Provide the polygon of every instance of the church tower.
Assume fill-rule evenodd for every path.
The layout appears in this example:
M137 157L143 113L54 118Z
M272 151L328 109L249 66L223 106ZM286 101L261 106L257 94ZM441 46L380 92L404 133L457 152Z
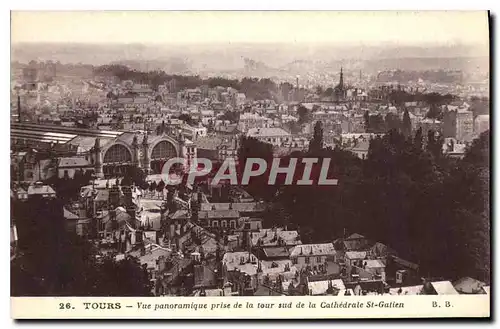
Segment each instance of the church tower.
M340 75L339 86L340 90L343 90L344 88L343 73L343 68L341 67Z

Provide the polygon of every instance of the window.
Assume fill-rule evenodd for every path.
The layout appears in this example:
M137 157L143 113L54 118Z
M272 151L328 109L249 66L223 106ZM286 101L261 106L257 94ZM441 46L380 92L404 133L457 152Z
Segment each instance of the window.
M151 154L151 158L152 160L157 159L169 159L177 156L177 153L174 146L169 142L165 141L161 141L154 147ZM191 151L190 148L186 148L188 153Z
M212 221L212 227L218 227L218 222L216 221Z
M230 228L234 229L235 227L235 222L236 221L232 220L230 222Z
M226 228L227 227L227 223L224 219L221 223L221 227Z
M298 263L297 258L292 258L292 264L297 264Z
M310 261L309 257L305 257L305 263L308 264L310 263Z
M322 258L323 257L319 256L317 258L317 263L321 263L322 262Z
M132 158L130 151L124 146L119 144L115 144L108 149L105 154L103 162L106 163L118 163L129 162L133 159Z

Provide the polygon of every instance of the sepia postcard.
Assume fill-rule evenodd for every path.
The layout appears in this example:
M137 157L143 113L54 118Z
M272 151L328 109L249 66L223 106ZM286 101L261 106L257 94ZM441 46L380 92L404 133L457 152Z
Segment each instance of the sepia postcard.
M10 253L11 317L17 319L266 319L485 318L491 317L490 178L490 15L485 11L11 11L10 156Z

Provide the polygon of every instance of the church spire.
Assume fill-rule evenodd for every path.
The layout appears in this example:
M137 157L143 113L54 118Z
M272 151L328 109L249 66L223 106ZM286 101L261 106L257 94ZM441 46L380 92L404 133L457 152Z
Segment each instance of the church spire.
M342 91L344 87L343 82L343 69L341 65L340 77L339 86L341 89Z

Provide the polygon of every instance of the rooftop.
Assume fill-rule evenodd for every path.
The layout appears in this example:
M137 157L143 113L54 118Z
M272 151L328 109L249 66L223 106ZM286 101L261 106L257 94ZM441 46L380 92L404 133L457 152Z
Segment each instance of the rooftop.
M341 290L345 290L346 288L342 280L340 279L336 279L334 280L327 280L311 282L308 283L308 288L310 292L311 295L321 295L326 294L330 283L332 284L332 287Z
M269 128L250 128L247 133L247 136L254 137L264 136L267 137L286 137L290 136L290 133L281 128L273 127Z
M365 259L367 255L367 252L363 251L349 251L345 253L346 258L353 259Z
M55 195L56 193L50 186L41 184L41 182L36 182L38 183L33 184L28 187L28 192L27 190L28 195Z
M437 293L439 295L455 295L459 293L455 290L455 289L450 281L440 281L438 282L432 282L431 284L434 289Z
M307 256L334 255L336 252L334 248L333 243L325 243L323 244L308 244L298 245L293 248L290 254L290 257Z
M417 285L415 286L400 287L392 288L388 291L390 295L419 295L423 289L423 285Z
M199 219L208 219L227 218L239 218L239 212L236 210L200 210L198 214Z
M202 211L215 210L228 210L232 209L241 212L257 212L265 210L265 204L257 202L250 202L246 203L240 202L242 203L202 203L200 208Z
M90 164L85 158L79 157L61 157L63 158L59 158L58 166L59 168L74 167L78 167L76 168L90 166Z
M269 229L262 229L258 232L253 232L251 236L252 244L255 245L259 244L259 239L261 245L265 246L272 245L278 245L280 242L285 245L296 245L301 244L299 235L297 231L285 231L281 229L275 229L277 230Z

